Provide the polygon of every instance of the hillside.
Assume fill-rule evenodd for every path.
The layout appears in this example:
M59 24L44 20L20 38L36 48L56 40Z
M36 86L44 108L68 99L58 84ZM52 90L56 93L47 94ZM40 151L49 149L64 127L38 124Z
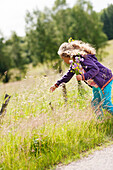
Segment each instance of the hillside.
M62 87L59 87L54 93L50 93L49 89L56 81L61 75L51 69L48 70L47 65L42 66L33 69L31 66L24 80L16 82L12 82L7 84L0 84L0 91L1 92L0 99L2 105L4 95L7 93L11 95L11 99L8 105L6 115L2 118L0 118L0 157L0 169L12 169L10 170L21 169L39 170L50 169L55 165L62 163L71 161L80 158L80 155L94 148L112 140L113 130L113 119L107 112L105 115L105 120L102 122L97 120L93 111L90 104L91 103L92 95L91 88L87 87L83 82L82 96L78 94L78 85L75 77L66 85L67 91L67 96L68 100L66 104L64 100ZM103 63L113 69L113 64L112 60L113 56L113 41L109 41L110 46L106 46L106 51L110 51L103 61Z
M104 61L102 61L104 65L113 70L113 40L109 40L111 41L108 41L108 45L105 49L105 50L107 54L107 56L102 60Z

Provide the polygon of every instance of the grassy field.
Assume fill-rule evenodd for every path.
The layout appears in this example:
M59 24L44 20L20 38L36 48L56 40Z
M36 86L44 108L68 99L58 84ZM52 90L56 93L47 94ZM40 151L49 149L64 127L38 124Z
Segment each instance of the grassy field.
M63 163L67 163L70 161L80 158L80 155L85 153L85 152L107 143L112 140L113 132L113 118L107 112L105 115L105 120L102 122L97 121L94 113L91 108L90 104L92 97L92 93L90 88L83 84L84 90L82 88L83 96L78 95L77 83L75 77L67 84L66 83L68 100L65 104L62 92L62 87L59 87L54 93L50 93L49 90L50 86L56 82L61 76L54 71L50 69L50 70L45 66L41 67L41 66L34 69L30 68L24 80L12 83L4 84L1 83L0 88L1 93L0 97L1 105L3 100L5 93L10 93L12 97L8 106L7 110L7 114L1 119L0 126L0 170L33 170L54 169L55 165ZM110 45L106 47L106 51L110 53L106 56L103 61L104 65L109 66L112 70L113 66L113 41L109 41Z

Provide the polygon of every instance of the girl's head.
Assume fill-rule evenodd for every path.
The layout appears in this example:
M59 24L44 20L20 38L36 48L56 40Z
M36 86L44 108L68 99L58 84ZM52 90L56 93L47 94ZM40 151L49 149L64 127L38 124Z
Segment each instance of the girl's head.
M70 43L65 42L62 44L61 45L59 48L58 53L60 56L60 57L64 59L64 57L69 58L70 58L79 54L80 55L84 56L88 54L96 54L96 51L90 44L82 42L83 41L76 40L75 41L69 42Z

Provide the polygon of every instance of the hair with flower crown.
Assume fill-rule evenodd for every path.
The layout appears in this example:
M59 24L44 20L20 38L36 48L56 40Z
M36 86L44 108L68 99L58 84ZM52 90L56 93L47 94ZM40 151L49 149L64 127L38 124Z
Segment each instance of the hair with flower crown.
M71 56L76 55L80 54L78 55L84 55L82 56L89 54L96 54L96 52L95 48L94 48L88 43L86 43L82 41L78 40L73 40L71 37L68 41L68 42L69 43L65 42L62 44L61 45L59 48L58 53L61 57L63 53L64 54Z

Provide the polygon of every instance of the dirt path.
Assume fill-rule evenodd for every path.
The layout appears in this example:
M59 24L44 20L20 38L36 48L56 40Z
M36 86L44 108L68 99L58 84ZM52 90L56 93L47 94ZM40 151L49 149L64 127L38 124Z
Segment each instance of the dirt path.
M56 170L113 170L113 145L110 146L101 150L96 151L92 154L87 157L85 157L80 160L76 162L73 162L67 165L68 166L57 167Z

